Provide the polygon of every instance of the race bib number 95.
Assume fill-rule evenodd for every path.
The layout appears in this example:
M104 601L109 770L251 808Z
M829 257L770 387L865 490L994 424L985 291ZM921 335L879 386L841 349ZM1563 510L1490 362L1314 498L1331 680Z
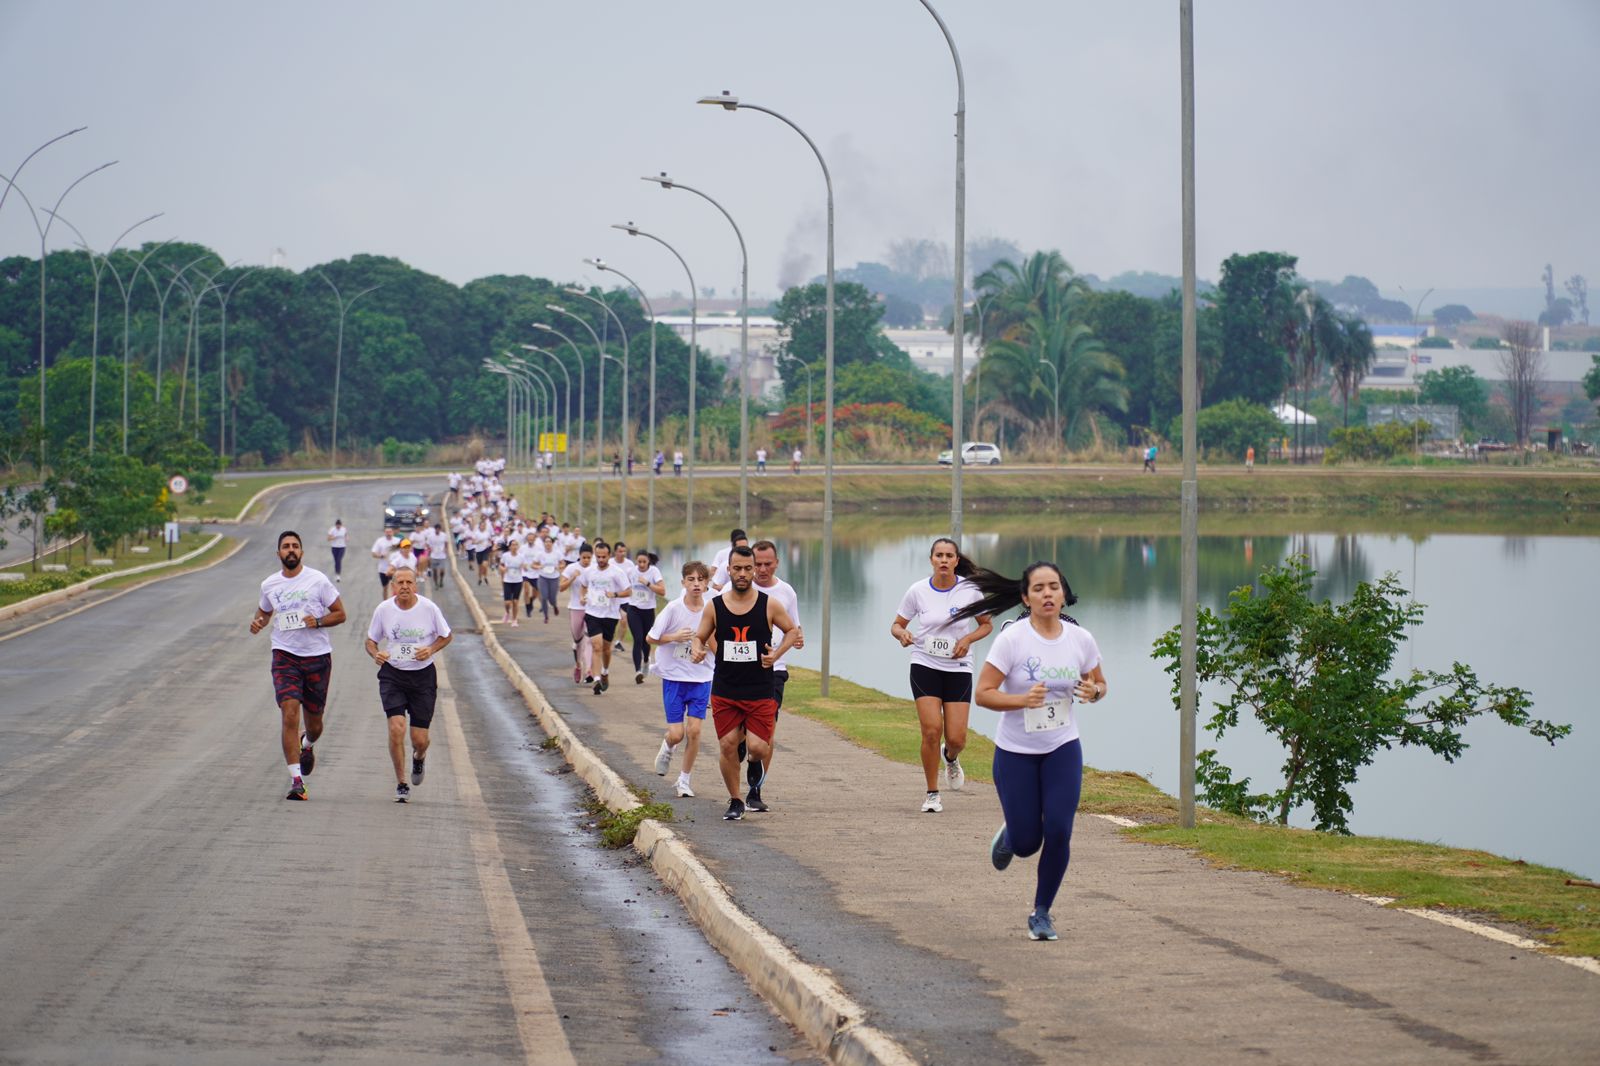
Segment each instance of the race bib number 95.
M389 648L389 661L394 662L416 662L418 645L414 643L392 642Z

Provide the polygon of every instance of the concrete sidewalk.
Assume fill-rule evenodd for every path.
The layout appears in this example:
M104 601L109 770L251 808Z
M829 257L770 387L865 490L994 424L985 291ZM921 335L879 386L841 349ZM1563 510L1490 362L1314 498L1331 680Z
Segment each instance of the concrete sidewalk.
M1280 1063L1593 1062L1600 1049L1600 978L1558 961L1344 895L1298 887L1265 875L1213 868L1186 852L1129 842L1103 818L1079 817L1068 877L1052 914L1063 938L1055 944L1027 941L1024 922L1032 900L1034 862L1020 859L1002 874L988 863L987 845L1001 818L992 786L972 782L963 793L944 792L944 814L920 815L921 770L890 762L795 714L782 716L766 797L774 810L728 824L709 721L694 774L695 800L671 797L678 759L665 779L652 772L663 726L657 679L635 685L631 659L617 655L610 691L599 696L573 682L566 607L559 619L493 627L499 640L580 738L623 778L674 805L674 826L744 910L805 960L827 970L875 1025L924 1062L1234 1063L1242 1059ZM473 586L488 617L500 617L499 586ZM1083 741L1092 763L1093 733Z

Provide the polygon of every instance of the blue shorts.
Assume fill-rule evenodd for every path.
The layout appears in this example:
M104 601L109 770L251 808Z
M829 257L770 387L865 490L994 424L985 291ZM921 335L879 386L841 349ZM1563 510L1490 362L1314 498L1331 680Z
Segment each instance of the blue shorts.
M686 714L702 720L706 718L712 681L698 682L686 682L662 679L662 696L667 724L678 724L683 722Z

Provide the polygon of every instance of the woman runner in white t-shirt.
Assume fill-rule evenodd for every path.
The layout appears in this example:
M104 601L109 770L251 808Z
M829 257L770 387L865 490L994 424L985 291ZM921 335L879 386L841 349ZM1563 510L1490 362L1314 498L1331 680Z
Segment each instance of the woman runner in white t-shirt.
M977 683L976 698L979 705L1001 713L992 773L1005 820L991 842L990 857L995 868L1004 870L1015 856L1040 855L1033 909L1026 922L1031 940L1057 940L1049 912L1068 867L1073 823L1081 791L1083 760L1074 709L1076 703L1100 701L1107 691L1099 650L1092 636L1062 611L1077 600L1055 563L1034 562L1017 581L981 568L967 579L984 594L980 601L957 612L956 618L999 613L1021 603L1024 616L1002 629L989 651Z
M903 596L889 633L911 650L910 683L921 732L921 757L927 788L922 813L942 812L939 778L941 762L951 791L961 791L966 777L958 759L966 744L972 688L972 646L993 631L987 613L956 621L957 612L983 598L977 588L964 580L978 568L960 552L956 541L942 537L935 540L930 550L931 576L912 585Z
M580 543L577 552L577 559L564 567L559 582L559 591L572 590L568 605L570 628L574 643L574 654L575 658L574 679L575 683L589 684L593 682L592 647L586 633L582 591L577 582L578 578L593 562L593 548L587 543Z

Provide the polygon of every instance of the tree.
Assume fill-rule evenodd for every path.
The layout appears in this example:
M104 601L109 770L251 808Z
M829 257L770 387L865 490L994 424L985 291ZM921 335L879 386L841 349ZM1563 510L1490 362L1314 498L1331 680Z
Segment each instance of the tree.
M1297 258L1284 253L1260 252L1247 255L1234 254L1223 262L1218 297L1221 312L1223 359L1207 389L1213 399L1241 398L1254 403L1272 403L1284 393L1290 375L1282 343L1293 315L1294 274Z
M1474 339L1470 347L1474 350L1501 350L1504 346L1500 338L1491 336L1480 336Z
M914 328L922 325L923 313L921 304L893 293L884 295L884 324L889 326Z
M780 300L775 315L781 337L777 362L780 374L789 390L804 384L802 366L822 362L825 356L826 289L821 283L789 288ZM835 372L852 363L870 363L897 350L882 334L880 324L884 308L863 285L847 282L835 285Z
M1424 404L1452 405L1456 407L1464 426L1473 427L1480 425L1488 409L1488 385L1470 367L1458 366L1423 373L1418 377L1419 401Z
M1585 326L1589 324L1590 318L1587 297L1587 281L1583 275L1574 275L1565 282L1565 287L1571 298L1571 305Z
M1254 447L1260 456L1265 457L1270 443L1283 434L1283 424L1268 407L1232 398L1201 409L1196 416L1196 430L1197 444L1206 456L1213 459L1242 460L1248 448ZM1167 432L1168 439L1182 445L1182 423L1180 415L1173 418Z
M1573 303L1565 297L1558 297L1552 301L1545 312L1541 313L1538 319L1538 325L1555 328L1568 324L1574 319Z
M1421 337L1416 346L1421 349L1451 349L1455 346L1448 338L1436 335Z
M1526 447L1531 434L1533 418L1539 403L1539 394L1542 386L1543 360L1536 326L1526 321L1512 321L1504 325L1500 334L1507 347L1499 356L1499 363L1505 379L1516 442Z
M1592 357L1593 365L1583 378L1583 383L1587 397L1592 401L1600 401L1600 354Z
M1449 329L1477 319L1475 315L1466 305L1456 304L1447 304L1435 309L1432 316L1436 325Z
M1225 691L1206 727L1219 739L1247 712L1285 749L1282 786L1269 793L1251 793L1249 778L1237 780L1212 749L1200 754L1197 781L1208 804L1285 825L1295 807L1309 805L1318 830L1347 834L1353 803L1349 790L1362 767L1371 763L1380 749L1419 746L1453 763L1467 747L1461 730L1474 719L1490 714L1553 744L1570 732L1570 727L1530 717L1530 695L1522 688L1483 683L1469 666L1456 662L1446 671L1413 670L1396 678L1390 676L1407 631L1420 625L1424 611L1390 573L1375 583L1359 582L1347 603L1315 602L1310 594L1316 573L1302 556L1262 572L1260 589L1247 585L1234 591L1222 616L1202 607L1198 620L1196 669L1199 681L1220 683ZM1173 702L1178 704L1179 627L1159 637L1154 648L1173 680Z

